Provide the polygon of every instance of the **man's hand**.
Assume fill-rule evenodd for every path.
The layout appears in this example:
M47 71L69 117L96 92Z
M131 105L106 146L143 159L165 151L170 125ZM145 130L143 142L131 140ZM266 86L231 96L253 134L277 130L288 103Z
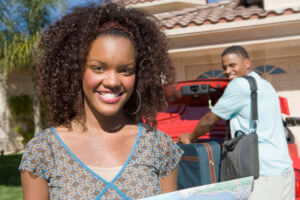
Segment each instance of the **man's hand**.
M181 135L178 137L178 142L185 144L189 144L194 142L195 140L195 139L191 133L185 133Z
M210 131L221 119L220 117L211 112L209 112L206 114L200 119L192 133L185 133L179 136L178 141L184 144L189 144L195 142L196 139L201 136Z

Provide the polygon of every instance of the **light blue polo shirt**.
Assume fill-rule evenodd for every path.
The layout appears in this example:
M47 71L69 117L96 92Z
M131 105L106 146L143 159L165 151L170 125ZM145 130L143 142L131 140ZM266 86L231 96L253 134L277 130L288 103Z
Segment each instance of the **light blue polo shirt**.
M281 175L292 168L292 161L289 156L288 148L284 132L278 95L275 90L269 82L263 79L255 72L252 72L247 75L254 77L257 83L258 91L257 89L258 97L258 117L257 130L259 146L259 158L260 176L272 176ZM234 137L234 133L238 130L241 130L246 133L249 133L249 129L254 126L250 124L251 112L250 86L247 80L243 78L235 78L229 83L222 96L215 105L212 110L213 113L223 119L230 120L231 136Z

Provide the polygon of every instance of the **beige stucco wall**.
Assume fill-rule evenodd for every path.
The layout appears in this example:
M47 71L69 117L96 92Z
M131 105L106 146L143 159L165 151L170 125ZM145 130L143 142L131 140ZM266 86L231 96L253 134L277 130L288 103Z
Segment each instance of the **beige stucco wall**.
M295 8L295 9L300 7L300 1L298 0L265 0L263 1L264 9L269 10L275 10L280 11L287 8Z
M33 85L31 75L30 73L25 71L26 70L20 70L10 73L8 76L7 85L8 83L8 94L9 96L22 95L26 94L27 95L32 95L33 93Z
M286 58L276 58L265 60L255 60L254 62L254 66L258 66L262 63L267 63L275 66L285 70L287 73L283 74L279 74L271 75L268 74L263 77L270 81L280 96L286 97L288 99L289 109L290 107L291 116L296 116L300 117L300 100L299 102L300 96L300 57L288 57Z

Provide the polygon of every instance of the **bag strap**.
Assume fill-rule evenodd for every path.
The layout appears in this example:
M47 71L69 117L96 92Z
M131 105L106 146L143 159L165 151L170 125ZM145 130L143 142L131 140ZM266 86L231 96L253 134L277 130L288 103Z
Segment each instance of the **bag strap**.
M251 110L252 114L251 119L253 122L253 130L250 130L250 133L256 133L257 125L258 115L257 98L257 84L255 79L251 76L243 76L249 83L251 91Z
M257 99L257 84L255 79L251 76L244 76L241 78L245 78L249 83L251 92L251 110L252 116L251 114L251 119L253 122L253 130L250 130L250 133L256 133L257 125L258 116ZM225 140L227 140L229 136L229 120L227 120L226 123L226 133Z

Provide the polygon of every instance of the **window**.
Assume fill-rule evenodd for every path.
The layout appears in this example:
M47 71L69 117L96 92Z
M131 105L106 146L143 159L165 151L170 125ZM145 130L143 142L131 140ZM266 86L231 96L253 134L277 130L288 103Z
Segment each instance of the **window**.
M261 75L264 74L268 74L272 75L275 74L279 74L286 73L286 71L278 67L276 67L273 65L262 65L257 67L253 70L255 71L259 74Z
M219 70L212 70L208 71L204 73L197 77L197 79L201 79L216 78L226 78L224 74L223 75L223 71Z

